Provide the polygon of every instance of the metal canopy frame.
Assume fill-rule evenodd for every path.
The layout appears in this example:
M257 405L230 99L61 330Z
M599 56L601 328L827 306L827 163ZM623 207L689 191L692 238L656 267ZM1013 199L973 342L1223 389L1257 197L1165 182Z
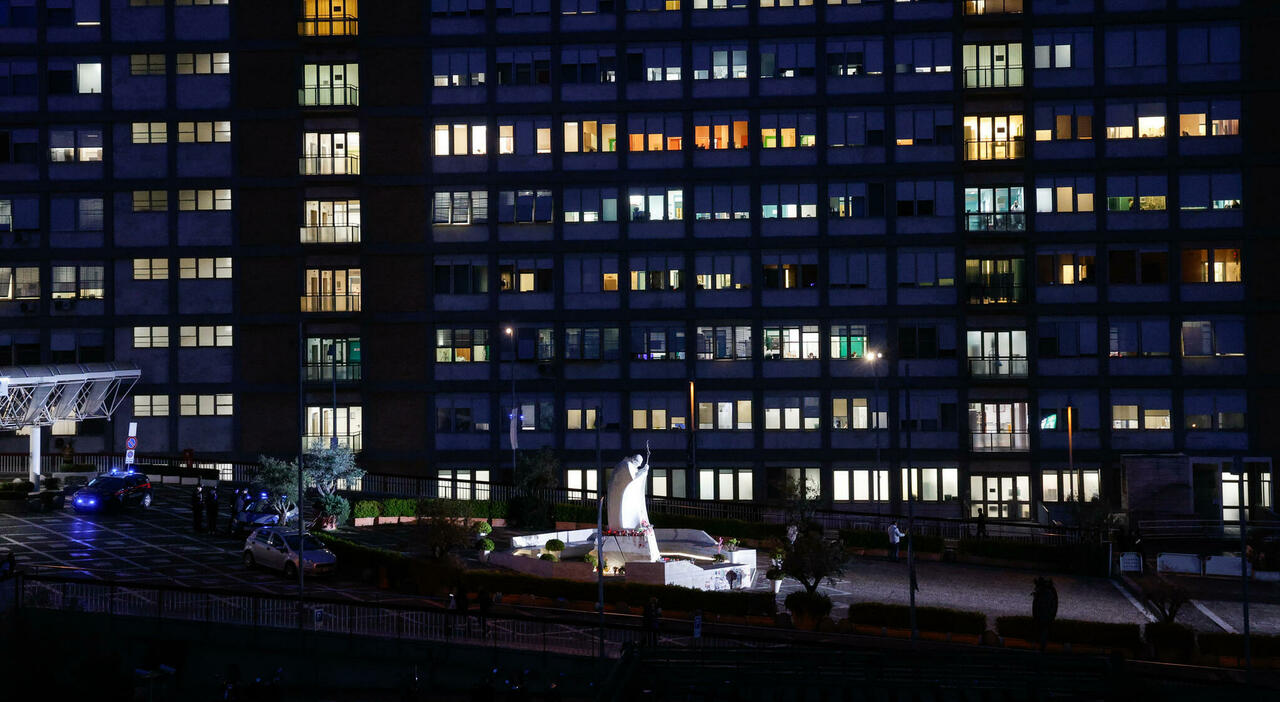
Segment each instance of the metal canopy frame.
M39 474L41 429L60 421L81 421L91 419L110 419L140 379L141 371L132 364L99 363L95 364L0 367L0 430L30 429L31 462L30 477L38 486Z

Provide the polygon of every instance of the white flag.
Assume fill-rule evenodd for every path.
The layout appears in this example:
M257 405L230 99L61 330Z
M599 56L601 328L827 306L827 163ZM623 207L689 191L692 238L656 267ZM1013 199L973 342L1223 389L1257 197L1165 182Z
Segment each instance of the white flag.
M519 420L519 409L514 407L510 414L509 437L512 449L518 449L518 436L519 428L518 424Z

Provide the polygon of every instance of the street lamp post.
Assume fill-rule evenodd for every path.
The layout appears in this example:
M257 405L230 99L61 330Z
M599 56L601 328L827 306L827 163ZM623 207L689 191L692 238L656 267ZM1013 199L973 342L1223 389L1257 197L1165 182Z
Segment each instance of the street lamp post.
M504 329L506 335L511 341L512 354L510 371L511 377L511 390L512 404L509 427L509 437L512 453L512 480L515 480L517 457L517 437L519 429L519 407L516 392L516 366L517 346L513 328L509 326Z
M879 391L880 387L878 366L875 362L883 357L883 353L867 350L865 357L866 362L871 365L873 373L874 391L873 400L871 405L872 419L871 423L875 445L875 467L871 474L871 480L873 492L873 498L876 503L877 513L879 514L881 498L885 497L878 494L879 481L876 477L881 469L881 450L879 434L878 415Z

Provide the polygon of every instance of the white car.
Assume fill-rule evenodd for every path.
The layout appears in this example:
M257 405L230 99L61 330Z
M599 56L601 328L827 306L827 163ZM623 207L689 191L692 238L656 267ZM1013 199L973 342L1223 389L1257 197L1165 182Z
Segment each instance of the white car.
M300 541L297 531L271 527L262 527L254 530L246 540L242 557L246 567L262 566L281 571L287 576L296 577L300 557L306 575L310 576L327 574L336 570L336 556L309 534L304 534Z

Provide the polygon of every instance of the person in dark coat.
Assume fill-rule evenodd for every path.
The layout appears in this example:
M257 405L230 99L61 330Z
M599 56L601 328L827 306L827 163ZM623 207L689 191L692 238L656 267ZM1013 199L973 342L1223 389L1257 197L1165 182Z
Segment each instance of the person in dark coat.
M204 506L206 513L208 530L210 534L217 534L218 493L215 486L210 486L204 493Z
M191 495L190 502L192 513L193 530L199 534L203 529L203 501L202 488L196 485Z

